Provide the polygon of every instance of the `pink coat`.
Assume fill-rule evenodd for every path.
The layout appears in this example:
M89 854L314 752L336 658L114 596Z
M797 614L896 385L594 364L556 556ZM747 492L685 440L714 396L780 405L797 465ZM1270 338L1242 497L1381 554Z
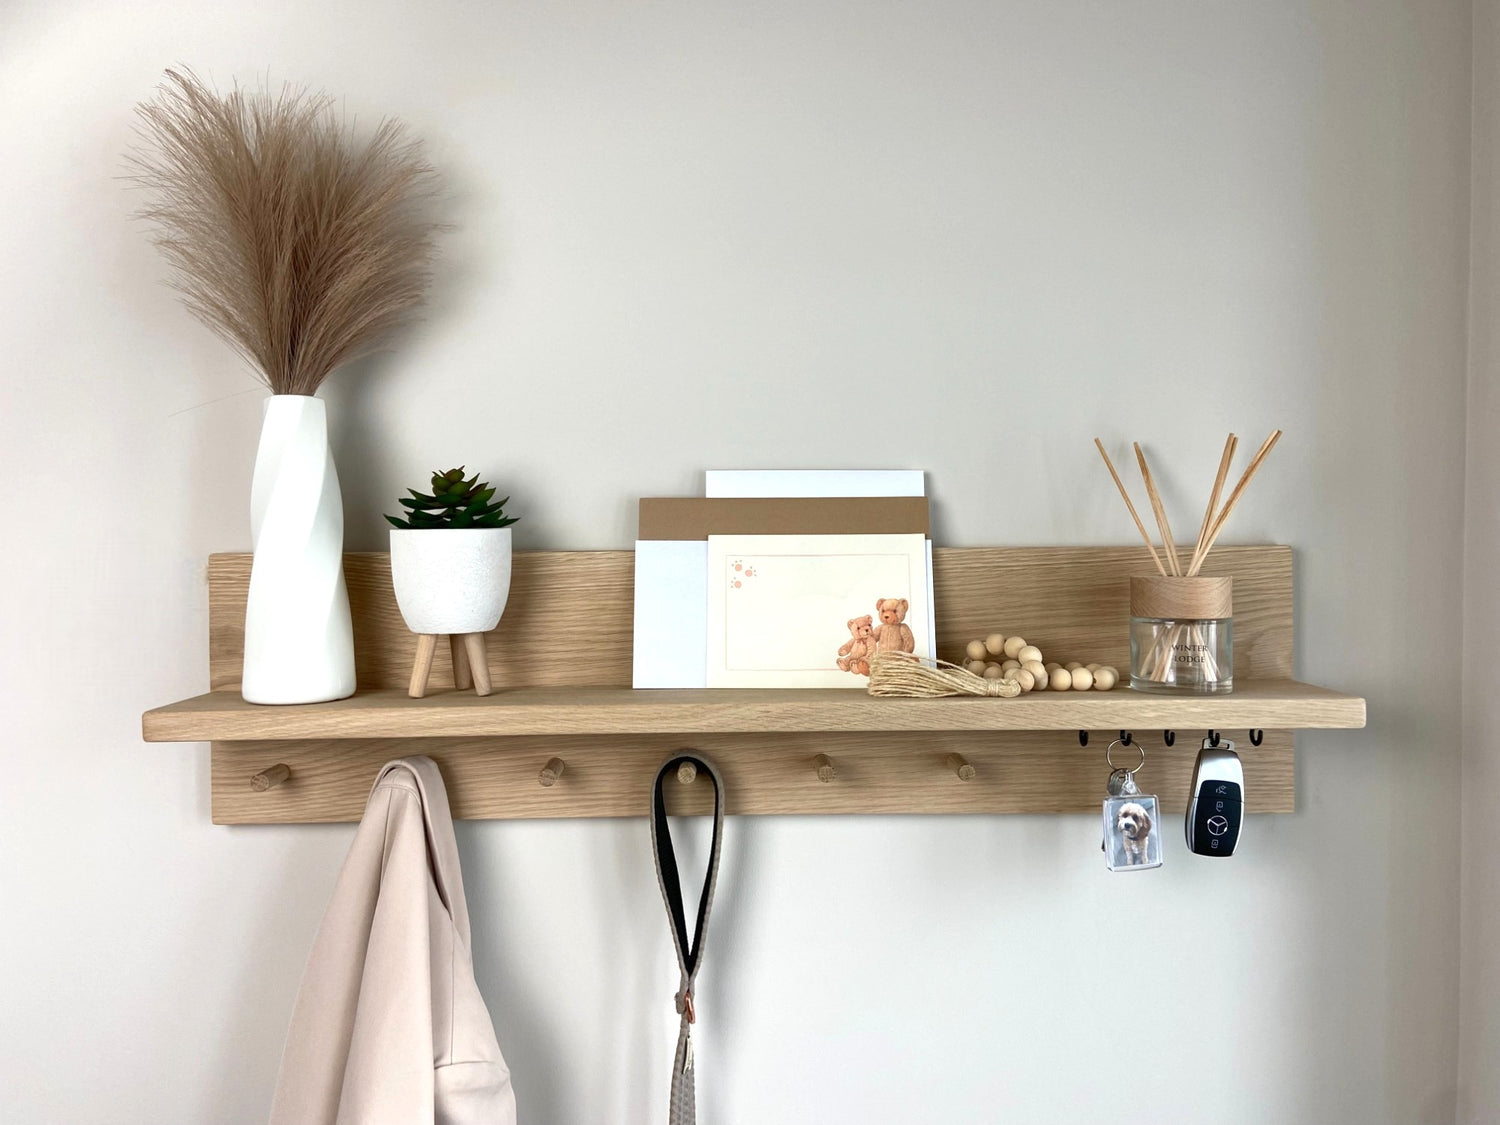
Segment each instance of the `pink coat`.
M446 791L436 764L424 756L390 761L379 773L310 955L292 1016L271 1114L271 1125L515 1125L516 1109L509 1074L472 969L469 920Z

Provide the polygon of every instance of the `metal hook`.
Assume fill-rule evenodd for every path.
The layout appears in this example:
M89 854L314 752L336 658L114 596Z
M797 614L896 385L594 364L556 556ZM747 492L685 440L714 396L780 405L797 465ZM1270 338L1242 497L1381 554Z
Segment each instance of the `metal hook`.
M1208 739L1211 746L1216 748L1220 745L1221 739L1219 732L1216 730L1208 730Z
M1089 733L1085 730L1079 730L1078 735L1080 746L1087 747L1089 740Z
M1165 730L1163 733L1163 738L1164 744L1168 747L1174 746L1176 738L1175 731L1169 730Z
M1258 747L1262 744L1264 737L1264 731L1261 729L1251 729L1248 733L1251 744Z
M1132 732L1123 730L1121 730L1119 739L1124 745L1128 746L1132 744L1133 736Z

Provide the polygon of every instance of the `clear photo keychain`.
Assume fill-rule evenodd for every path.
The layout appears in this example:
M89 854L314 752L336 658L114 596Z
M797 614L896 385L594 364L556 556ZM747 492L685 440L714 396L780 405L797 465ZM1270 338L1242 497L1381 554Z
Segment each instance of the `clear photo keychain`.
M1135 746L1141 760L1130 769L1118 767L1112 761L1113 747L1128 745L1118 738L1106 749L1106 760L1111 769L1107 785L1108 796L1103 800L1103 847L1108 868L1113 871L1144 870L1162 866L1162 844L1156 795L1142 794L1134 776L1145 764L1144 747Z

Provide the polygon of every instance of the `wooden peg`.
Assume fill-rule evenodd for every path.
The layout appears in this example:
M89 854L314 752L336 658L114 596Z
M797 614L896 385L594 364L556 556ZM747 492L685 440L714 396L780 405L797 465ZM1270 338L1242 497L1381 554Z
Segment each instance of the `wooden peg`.
M950 753L946 760L947 767L953 771L961 781L967 782L973 780L976 775L975 769L962 754Z
M816 774L820 782L829 783L837 777L835 766L831 758L825 754L818 754L815 759Z
M539 773L539 782L542 787L551 787L563 776L565 769L565 763L561 758L551 757Z
M487 658L485 633L469 633L462 636L466 648L475 691L478 696L488 696L492 689Z
M425 694L438 638L436 634L417 634L417 646L409 688L409 697L414 698L422 698Z
M291 770L287 765L279 763L253 775L250 781L250 787L257 792L264 792L286 782L291 777Z
M449 639L455 687L459 690L467 690L472 687L473 681L466 647L462 634L450 635Z
M685 761L679 764L677 771L677 777L679 782L683 784L690 784L695 781L697 774L697 768L694 762L689 761Z

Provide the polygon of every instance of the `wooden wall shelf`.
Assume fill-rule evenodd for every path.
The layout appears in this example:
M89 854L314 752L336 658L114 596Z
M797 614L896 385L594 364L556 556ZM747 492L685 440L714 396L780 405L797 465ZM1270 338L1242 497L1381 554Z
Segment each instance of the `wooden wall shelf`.
M150 742L237 740L462 737L797 732L1075 731L1101 729L1358 728L1365 724L1363 699L1293 681L1246 685L1225 696L1175 697L1143 694L1120 688L1107 692L1034 693L1011 700L970 698L884 699L849 690L634 690L627 688L519 688L486 697L456 691L412 700L400 689L372 691L327 704L274 707L248 704L236 692L212 692L147 712L143 717L144 738Z
M328 704L276 707L246 704L238 693L250 555L216 555L210 559L210 692L144 714L147 741L211 741L213 819L220 824L357 820L375 772L389 758L425 752L444 768L455 816L476 818L645 815L654 768L667 753L692 748L712 756L724 774L731 813L982 813L1099 811L1105 773L1103 747L1120 731L1133 731L1149 755L1140 781L1170 810L1183 807L1199 741L1210 728L1240 740L1251 812L1286 812L1295 808L1293 729L1363 727L1364 700L1293 680L1291 550L1269 546L1218 548L1206 572L1235 575L1235 692L1222 696L1167 697L1132 692L1038 693L1015 699L877 700L857 691L638 691L630 688L633 555L628 552L522 552L516 556L510 603L489 644L493 696L452 691L452 669L441 646L426 699L404 694L415 642L398 617L384 554L346 554L360 693ZM1020 632L1055 660L1097 660L1125 667L1129 575L1141 570L1140 548L1013 548L935 550L939 654L955 658L967 640L997 630ZM673 787L674 812L704 812L707 785ZM823 753L835 762L835 779L821 782L812 763ZM538 775L555 757L567 765L562 777L541 785ZM1247 728L1266 731L1260 748L1243 741ZM974 767L961 779L952 765L956 753ZM1079 747L1078 730L1095 732L1089 748ZM1181 736L1167 748L1159 731Z

